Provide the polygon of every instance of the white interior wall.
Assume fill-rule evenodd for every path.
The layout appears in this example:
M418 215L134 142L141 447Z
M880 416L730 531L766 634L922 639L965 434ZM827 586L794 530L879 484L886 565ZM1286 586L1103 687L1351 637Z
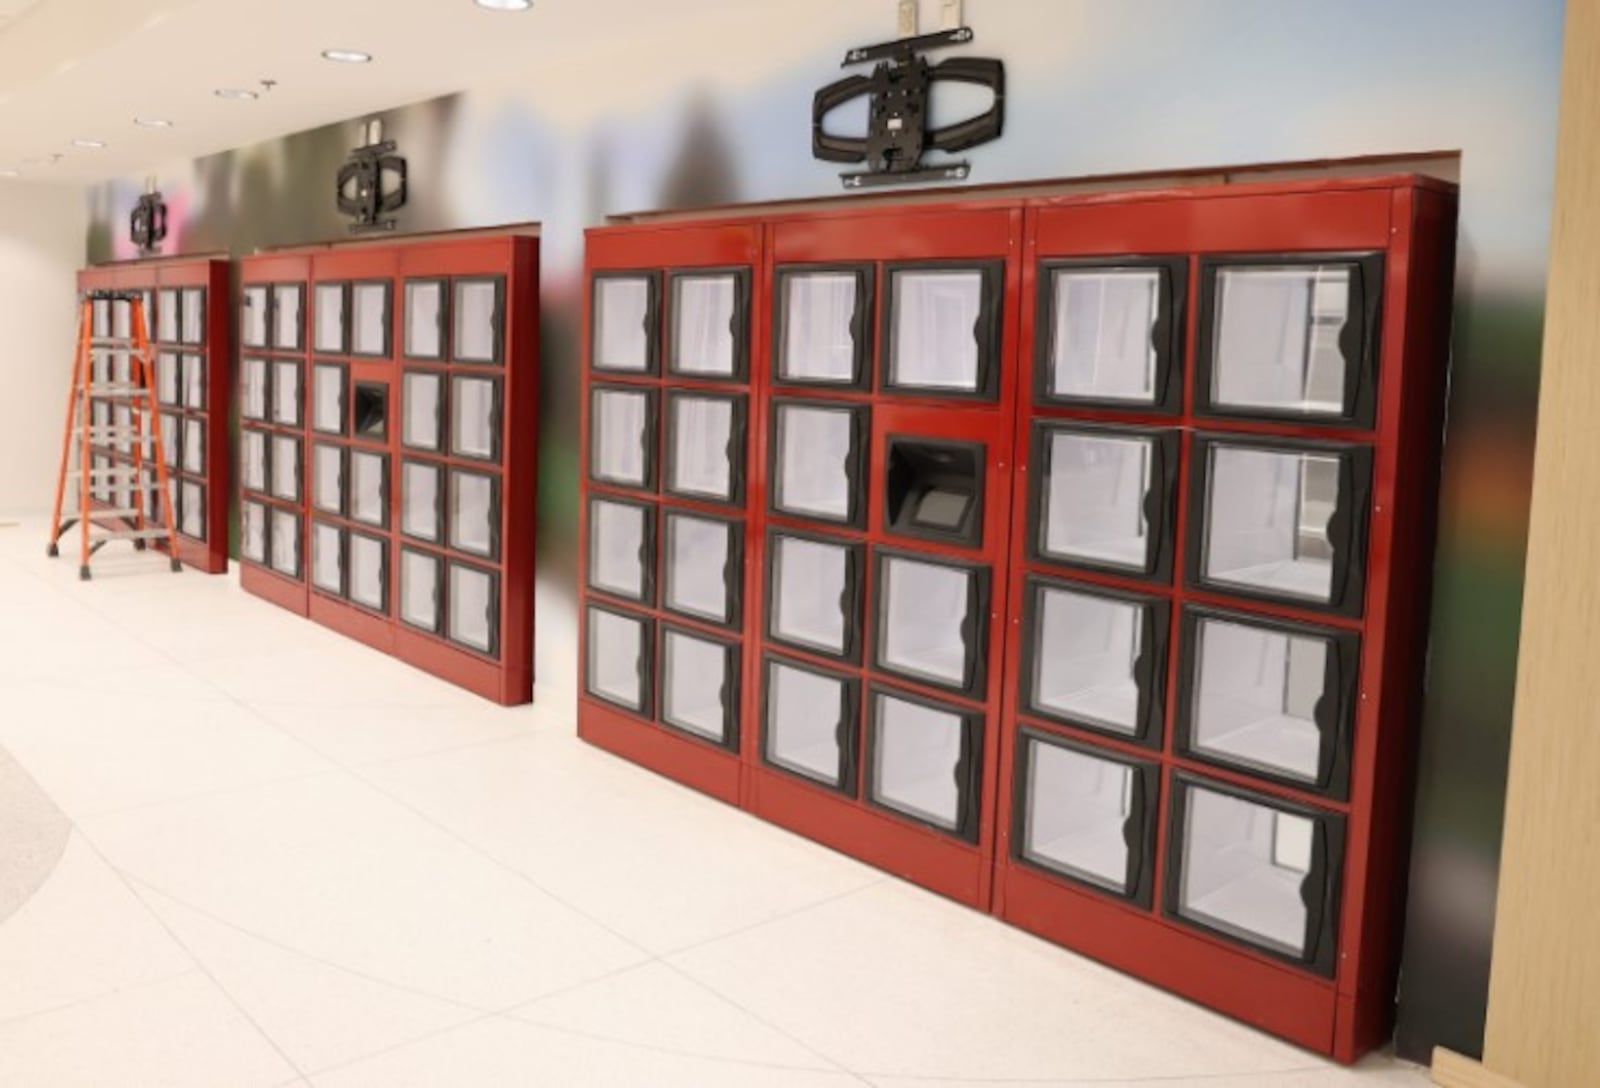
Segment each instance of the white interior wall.
M83 191L75 186L50 186L12 183L0 193L0 516L47 512L53 495L75 337L75 273L84 261L87 212Z

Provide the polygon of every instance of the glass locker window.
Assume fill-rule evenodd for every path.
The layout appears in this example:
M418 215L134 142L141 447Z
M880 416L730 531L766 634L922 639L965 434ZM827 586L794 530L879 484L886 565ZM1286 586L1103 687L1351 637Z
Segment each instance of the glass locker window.
M387 592L388 574L387 569L388 545L383 539L352 531L348 536L348 575L347 592L349 600L362 607L380 613L387 612Z
M1342 843L1342 823L1337 816L1302 809L1243 791L1178 775L1173 803L1173 830L1169 837L1176 864L1169 864L1168 911L1207 929L1331 974L1336 875Z
M720 745L734 745L737 737L736 714L738 678L738 652L735 646L664 626L661 641L661 719L664 723Z
M204 419L189 417L183 420L182 468L185 472L203 476L207 470L206 458L207 450Z
M346 302L349 285L341 283L325 283L315 285L314 296L313 349L318 352L340 355L345 353L347 340L346 329Z
M1146 905L1149 898L1148 882L1153 855L1152 832L1155 807L1153 765L1129 763L1033 730L1022 730L1016 781L1014 852L1023 861Z
M591 605L586 611L586 691L591 695L643 715L649 715L649 667L650 659L649 620L597 607Z
M303 337L303 286L299 284L280 284L273 287L273 346L280 350L298 351L302 349Z
M345 553L345 534L339 527L326 523L313 521L311 533L311 581L314 588L339 597L345 594L344 573L346 568Z
M777 326L776 378L779 382L853 386L864 384L867 354L866 335L871 315L870 270L859 268L838 269L778 269L776 286Z
M438 465L407 460L402 463L401 502L401 528L403 533L414 538L436 543L442 540L443 480L443 468Z
M240 443L242 467L241 472L241 482L244 489L259 492L266 492L268 484L268 469L267 436L261 432L244 428L241 432Z
M869 702L867 797L871 802L941 830L974 840L978 829L974 801L977 716L903 693L874 688Z
M350 480L349 499L349 516L352 520L378 527L385 527L388 523L388 456L352 449L349 453Z
M862 436L866 430L866 411L852 406L776 401L772 448L773 467L768 477L773 481L772 507L778 512L846 524L856 523L862 506L859 495L862 472Z
M440 451L443 447L442 437L444 393L444 377L440 373L425 371L405 371L402 380L402 443L409 448L432 452Z
M268 418L269 388L269 370L267 361L259 358L246 358L241 361L241 415L243 419L264 421ZM160 376L161 400L165 403L177 404L178 394L177 358L170 354L164 353L158 357L158 369Z
M1373 314L1368 314L1366 285L1369 277L1375 290L1381 277L1381 257L1358 259L1260 259L1249 263L1235 259L1206 263L1204 289L1207 295L1197 387L1203 411L1368 422L1371 414L1369 334L1375 331L1376 289L1372 294Z
M182 513L179 528L184 535L193 539L202 541L206 540L206 516L204 486L200 483L190 480L183 480L181 488L182 493L181 508Z
M452 357L456 362L495 364L501 361L501 337L504 285L500 278L488 279L458 279L454 281L452 312L453 318L453 344Z
M441 593L443 582L443 562L440 558L407 548L402 548L400 563L400 618L404 623L430 633L438 634L442 628Z
M301 408L302 400L300 363L293 361L277 360L272 363L271 389L273 410L272 421L282 426L297 427L301 426Z
M240 547L242 558L260 565L267 562L267 525L266 508L260 503L245 501L240 506Z
M1167 537L1171 487L1168 468L1176 461L1176 434L1132 431L1125 429L1041 425L1035 433L1035 497L1033 543L1036 555L1044 560L1166 577L1170 566L1171 544Z
M763 757L768 764L853 795L858 705L857 680L769 657L765 667Z
M317 363L313 368L312 415L311 425L313 430L329 434L345 434L347 383L347 370L343 365L332 363Z
M625 275L607 274L594 277L592 336L592 370L642 374L655 373L656 277L647 274Z
M268 346L269 296L266 285L247 285L243 290L241 316L241 345L250 348L264 348Z
M861 613L859 565L862 551L858 545L774 531L770 538L768 566L768 637L805 649L842 658L856 657Z
M1161 718L1167 606L1158 599L1072 588L1066 584L1033 579L1029 582L1025 602L1025 638L1022 676L1024 705L1033 713L1147 742L1155 742Z
M183 432L180 425L181 417L172 413L162 413L160 427L163 459L169 469L175 470L181 465Z
M318 510L342 516L345 510L345 452L341 447L319 443L313 446L313 466L312 503Z
M165 343L176 343L180 341L180 313L179 292L171 289L164 289L159 292L157 339Z
M451 561L449 565L447 598L448 606L448 637L459 644L491 656L498 653L498 620L499 608L498 575Z
M953 268L921 267L890 268L888 275L889 306L885 330L887 370L884 383L887 388L947 395L990 395L998 346L999 266Z
M182 341L187 344L200 344L204 342L205 312L205 293L203 288L188 288L182 291L181 313Z
M452 456L490 461L499 460L501 409L500 383L498 379L459 374L451 376L450 407L450 439Z
M183 390L183 403L185 408L193 410L205 410L207 406L206 399L206 386L205 359L203 355L186 354L182 356L181 367Z
M499 544L499 477L462 470L452 469L450 473L449 546L456 550L490 559L498 558Z
M404 353L408 358L442 360L445 355L444 337L445 331L445 281L434 279L406 281L404 290L405 306L405 328Z
M356 283L351 291L351 354L374 357L387 357L390 353L389 343L390 331L390 283L386 282Z
M1151 262L1104 265L1048 262L1042 267L1047 281L1041 293L1046 310L1042 323L1036 393L1040 400L1107 404L1114 407L1149 406L1164 410L1174 408L1180 383L1170 380L1182 351L1182 312L1187 280L1187 261L1181 257Z
M743 397L729 397L672 391L667 394L668 416L667 474L666 489L672 493L713 502L736 503L740 501L743 490L742 472L745 428L745 401Z
M273 507L270 511L270 555L272 568L280 573L296 579L300 578L300 549L301 521L298 512Z
M636 488L651 488L654 482L654 396L646 391L606 387L592 390L590 470L592 477L599 481Z
M269 463L271 483L271 494L275 498L291 502L299 502L302 474L301 467L301 448L299 439L287 436L273 435Z
M1186 754L1302 785L1327 786L1342 796L1348 755L1349 717L1354 701L1358 635L1227 614L1185 610L1183 630L1184 687L1180 697L1179 746Z
M745 375L749 273L744 270L733 271L673 273L670 280L671 312L670 322L671 336L668 368L670 373L704 379L741 379Z
M178 356L172 352L158 352L155 356L155 398L165 405L174 405L178 404L179 374ZM246 357L245 364L245 382L250 381L250 362L260 362ZM245 387L246 407L250 396L250 387L247 383Z
M596 497L589 500L589 543L588 583L593 589L648 604L650 584L649 574L653 557L650 546L653 508Z
M1366 494L1370 476L1370 450L1355 447L1248 444L1202 438L1195 443L1195 464L1202 477L1194 488L1200 509L1190 516L1200 532L1191 536L1191 564L1204 582L1233 592L1318 604L1358 613L1361 607L1360 576L1365 548Z
M919 680L975 694L982 690L987 640L987 570L879 551L874 591L875 664L881 669Z
M717 624L734 625L738 622L738 603L742 596L738 580L743 571L742 556L743 525L671 510L664 512L663 608Z

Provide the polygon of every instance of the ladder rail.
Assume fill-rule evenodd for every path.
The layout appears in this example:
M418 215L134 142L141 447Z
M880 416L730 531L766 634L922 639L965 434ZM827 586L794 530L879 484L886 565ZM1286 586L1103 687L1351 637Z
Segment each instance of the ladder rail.
M53 506L51 539L53 550L63 531L62 515L67 479L69 474L74 430L74 418L78 405L78 390L81 383L80 368L88 353L92 326L92 304L87 303L82 306L71 383L67 400L60 467Z

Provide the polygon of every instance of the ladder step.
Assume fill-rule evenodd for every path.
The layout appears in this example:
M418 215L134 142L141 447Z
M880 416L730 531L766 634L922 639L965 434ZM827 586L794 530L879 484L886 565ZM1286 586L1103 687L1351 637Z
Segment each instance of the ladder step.
M136 507L128 509L91 509L91 520L101 518L133 518L138 516L140 512Z
M104 469L90 469L87 474L91 482L105 481L132 480L137 477L139 471L137 467L129 465L119 465ZM72 478L76 478L79 474L75 471L70 474Z
M92 396L101 397L113 397L142 396L150 392L144 387L132 384L94 384L88 387L88 391Z
M90 538L93 543L128 540L160 540L167 539L170 535L168 530L163 527L154 529L103 531L93 533Z
M142 429L133 427L99 426L83 427L73 427L73 434L80 436L87 431L92 441L112 441L126 439L133 439L147 443L155 441L156 436L152 433L146 433Z

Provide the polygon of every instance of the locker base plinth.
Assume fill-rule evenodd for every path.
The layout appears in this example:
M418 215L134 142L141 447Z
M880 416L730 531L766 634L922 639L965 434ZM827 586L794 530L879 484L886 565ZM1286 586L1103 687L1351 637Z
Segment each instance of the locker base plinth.
M1345 1008L1332 979L1321 978L1235 949L1161 917L1086 890L1079 891L1015 863L1002 862L997 883L995 914L1009 923L1307 1049L1349 1064L1367 1050L1339 1045L1337 1028Z
M643 720L590 698L580 696L578 710L578 736L589 743L731 805L739 806L743 768L736 754L676 733L669 727Z
M899 877L978 910L989 910L992 875L991 857L977 845L951 838L868 808L857 802L777 771L752 766L747 808L762 818Z
M308 614L308 590L305 584L248 563L243 563L240 572L240 586L246 591L302 617Z
M531 665L507 667L422 633L399 627L394 629L392 653L402 661L503 706L523 705L533 701L533 675Z

